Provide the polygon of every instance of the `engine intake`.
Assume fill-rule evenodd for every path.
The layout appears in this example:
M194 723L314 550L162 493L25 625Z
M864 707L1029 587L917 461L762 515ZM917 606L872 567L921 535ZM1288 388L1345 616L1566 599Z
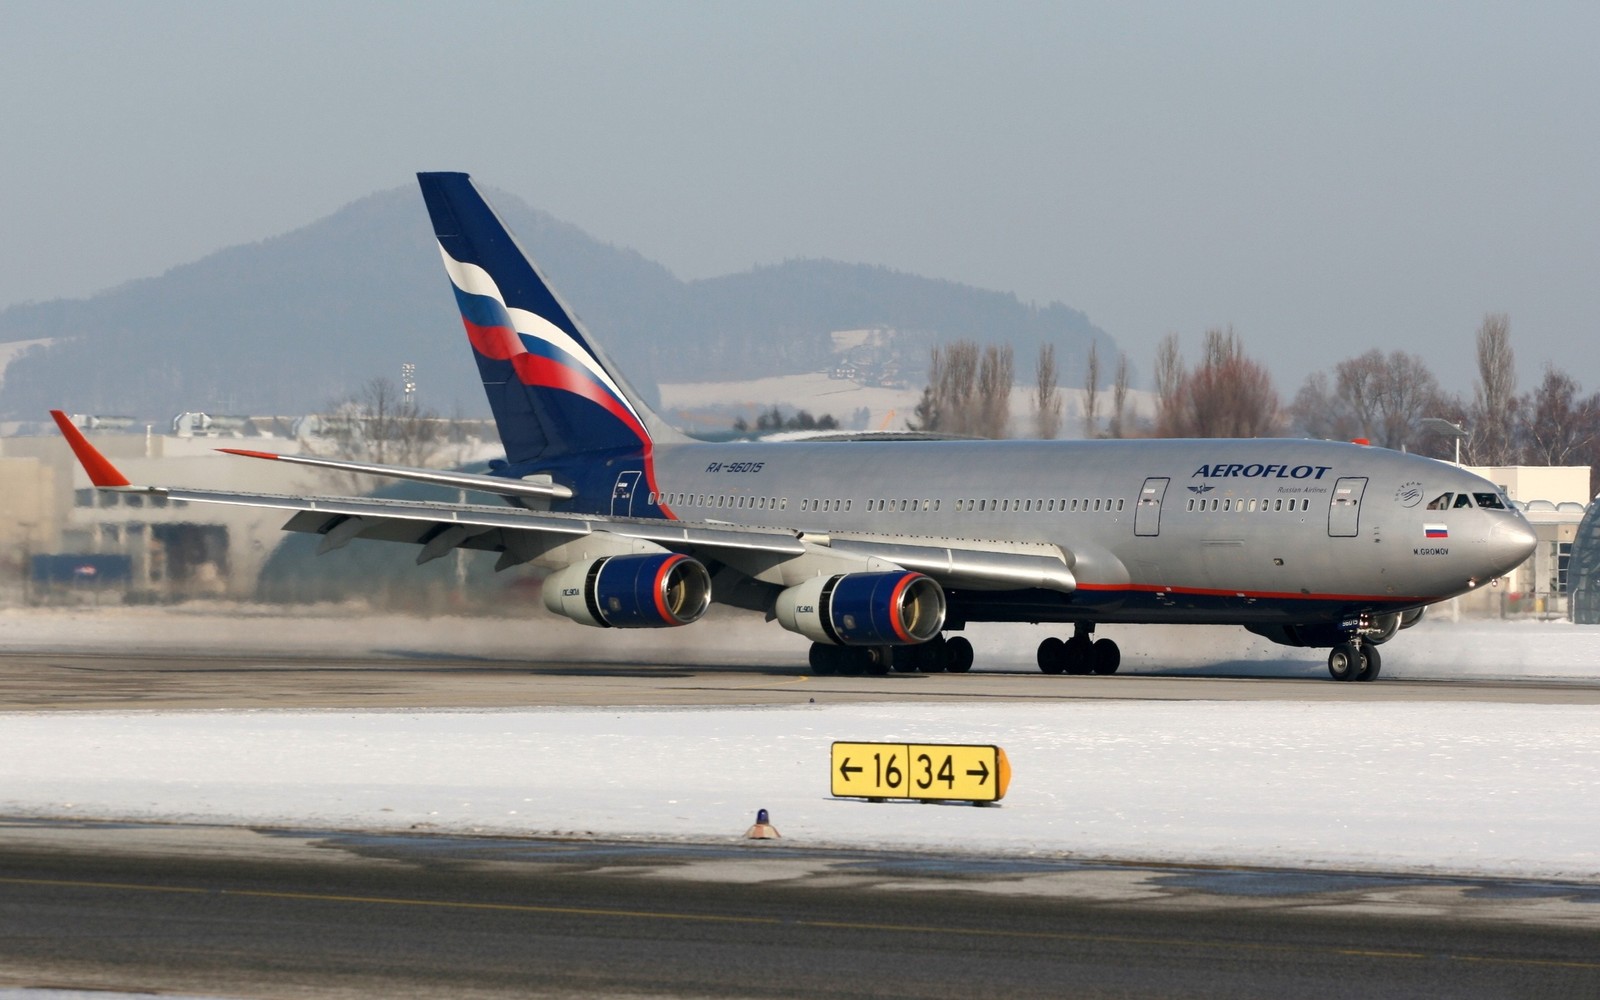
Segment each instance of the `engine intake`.
M946 607L943 589L931 578L916 572L900 571L879 573L855 573L813 578L779 593L774 611L782 627L804 635L816 642L850 646L918 644L935 638L943 629Z
M684 554L658 553L607 557L568 566L548 576L543 589L544 604L550 610L587 626L624 628L654 628L680 626L697 621L709 607L711 596L710 575L702 564Z

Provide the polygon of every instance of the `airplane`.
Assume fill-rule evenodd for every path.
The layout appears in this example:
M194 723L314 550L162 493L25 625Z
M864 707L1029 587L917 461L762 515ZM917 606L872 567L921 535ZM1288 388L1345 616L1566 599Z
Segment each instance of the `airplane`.
M860 439L707 443L677 432L645 404L520 246L467 174L442 172L417 175L434 234L505 452L484 474L408 468L226 448L228 454L437 484L500 497L497 503L458 503L264 494L132 485L59 410L52 414L96 488L292 511L284 530L320 534L322 553L359 538L419 544L419 565L461 548L495 552L498 570L526 563L547 569L542 602L556 615L599 629L690 627L717 603L759 612L810 641L809 664L814 674L968 671L975 653L961 631L972 622L1047 623L1072 628L1039 643L1036 662L1045 674L1112 674L1122 662L1116 642L1093 635L1100 624L1180 623L1237 625L1284 645L1328 648L1328 672L1336 680L1374 681L1382 670L1378 646L1418 620L1427 606L1473 590L1525 561L1536 545L1533 530L1495 484L1448 463L1354 443L1288 439L1021 441Z

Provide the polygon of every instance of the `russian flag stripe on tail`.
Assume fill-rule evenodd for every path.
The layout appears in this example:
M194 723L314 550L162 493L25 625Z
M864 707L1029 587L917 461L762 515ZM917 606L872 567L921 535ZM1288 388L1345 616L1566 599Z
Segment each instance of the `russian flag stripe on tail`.
M653 442L671 431L643 407L566 308L465 173L423 173L418 176L467 337L473 349L509 462L515 464L604 451L648 452Z

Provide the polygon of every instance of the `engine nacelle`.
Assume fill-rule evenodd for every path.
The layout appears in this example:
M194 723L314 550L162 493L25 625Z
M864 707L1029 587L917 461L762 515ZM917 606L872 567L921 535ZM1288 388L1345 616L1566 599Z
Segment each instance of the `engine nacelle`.
M587 626L624 628L654 628L686 625L699 619L709 607L711 595L710 575L702 564L684 554L656 553L607 557L571 565L549 575L543 584L544 605L550 610Z
M846 646L907 645L925 642L941 634L947 609L942 587L932 579L917 572L897 571L814 577L779 594L774 611L779 622L785 629L805 635L815 642Z

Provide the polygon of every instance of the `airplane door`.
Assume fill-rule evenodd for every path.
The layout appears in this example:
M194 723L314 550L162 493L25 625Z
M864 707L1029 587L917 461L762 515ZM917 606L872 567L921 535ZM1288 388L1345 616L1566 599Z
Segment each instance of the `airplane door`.
M1170 480L1166 477L1151 477L1146 480L1142 488L1136 505L1135 518L1135 536L1155 536L1159 534L1159 528L1161 505Z
M1350 477L1337 480L1334 489L1330 507L1328 530L1329 535L1335 537L1352 537L1358 535L1358 528L1360 504L1367 482L1366 477Z
M618 478L614 487L611 505L611 516L632 516L632 503L636 487L641 475L640 471L627 471L619 474Z

